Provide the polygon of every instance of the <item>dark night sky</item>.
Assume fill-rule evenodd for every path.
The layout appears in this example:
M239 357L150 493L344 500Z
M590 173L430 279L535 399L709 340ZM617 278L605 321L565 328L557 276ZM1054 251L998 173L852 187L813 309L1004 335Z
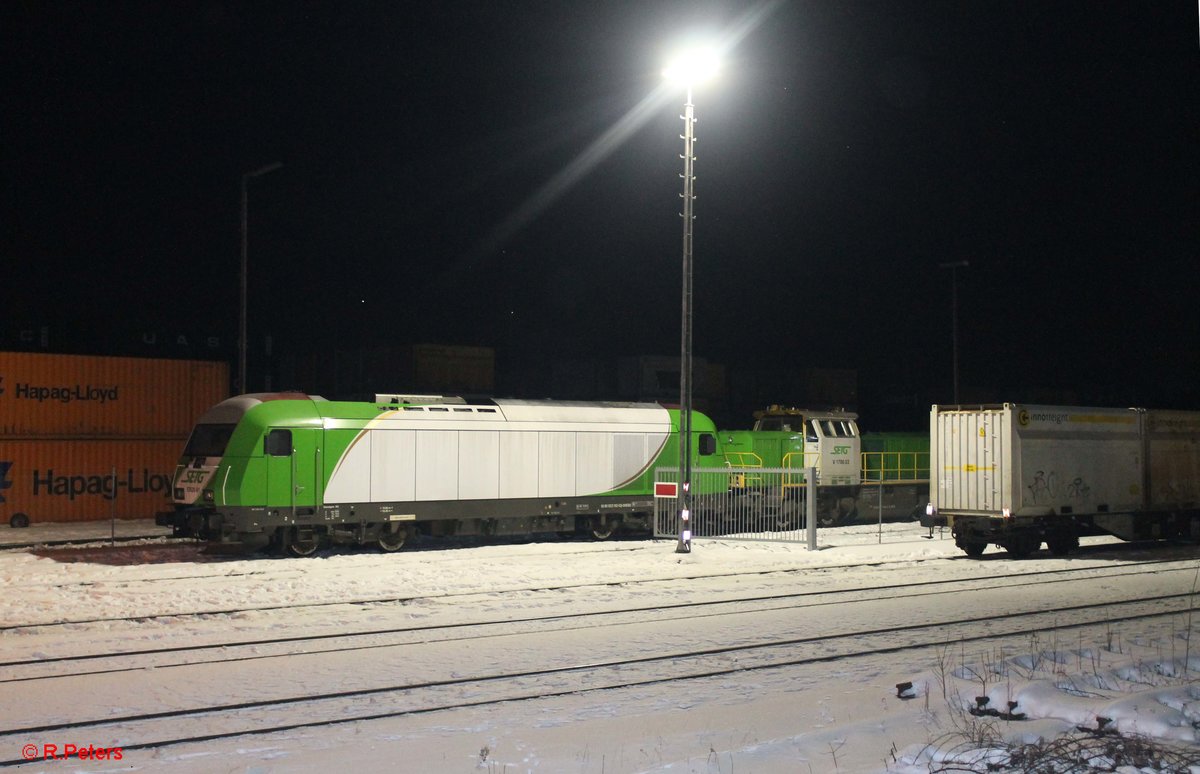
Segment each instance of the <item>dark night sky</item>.
M669 45L686 31L730 29L751 7L732 2L557 2L201 3L7 2L0 13L5 79L1 117L3 334L48 324L60 339L148 329L237 337L240 175L277 160L285 167L250 184L251 337L271 331L280 349L414 341L495 346L500 358L678 354L682 93L670 94L624 141L515 233L501 227L526 201L657 88ZM964 400L1070 398L1093 403L1200 408L1200 142L1200 49L1195 2L831 2L784 2L729 52L720 79L697 90L696 354L734 369L814 365L858 369L863 399L951 402L951 281L941 262L969 260L959 275L960 367Z

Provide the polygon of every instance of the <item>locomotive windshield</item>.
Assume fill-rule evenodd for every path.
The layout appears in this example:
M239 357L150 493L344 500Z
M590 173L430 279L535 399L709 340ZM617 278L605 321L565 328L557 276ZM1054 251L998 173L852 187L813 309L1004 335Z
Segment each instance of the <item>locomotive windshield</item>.
M200 424L194 428L184 450L184 456L193 457L222 457L237 424L230 424Z
M798 416L796 417L765 417L761 419L755 429L766 431L783 431L794 432L799 430L802 418Z

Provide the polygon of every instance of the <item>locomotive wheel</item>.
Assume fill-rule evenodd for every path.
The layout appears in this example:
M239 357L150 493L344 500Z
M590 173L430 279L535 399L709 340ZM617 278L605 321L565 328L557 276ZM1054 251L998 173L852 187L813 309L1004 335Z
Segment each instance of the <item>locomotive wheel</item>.
M839 526L842 522L842 513L838 499L830 495L819 495L816 504L816 518L817 526L822 528Z
M289 554L296 557L305 557L313 555L317 550L320 544L319 536L315 533L311 533L306 537L302 536L299 529L293 528L290 532L286 545L286 549Z
M378 533L377 542L380 548L386 552L394 552L402 548L406 541L408 536L406 530L396 523L390 523L382 528Z
M593 522L592 535L597 540L606 540L613 535L619 525L619 520L600 516Z
M784 502L774 518L773 531L789 531L795 528L796 516L796 507L794 503Z
M831 527L838 526L841 522L840 515L835 508L834 510L818 511L817 518L817 525L820 527Z

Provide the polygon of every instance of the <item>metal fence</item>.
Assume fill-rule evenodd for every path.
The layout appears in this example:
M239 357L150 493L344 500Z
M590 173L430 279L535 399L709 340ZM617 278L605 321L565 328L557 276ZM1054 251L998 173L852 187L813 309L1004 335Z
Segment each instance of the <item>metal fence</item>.
M721 537L727 539L787 542L815 542L815 532L808 532L808 514L813 513L815 527L825 527L913 520L922 512L928 497L928 482L923 480L891 481L866 480L854 485L818 480L810 490L805 469L752 467L693 468L691 477L692 509L688 525L693 537ZM659 537L678 537L682 528L678 495L679 469L659 468L655 472L654 536Z
M781 468L722 468L693 468L691 478L691 502L690 528L693 537L721 537L746 540L801 542L807 540L808 486L804 470ZM654 536L659 537L679 536L681 527L677 490L680 474L677 468L657 468L655 474Z

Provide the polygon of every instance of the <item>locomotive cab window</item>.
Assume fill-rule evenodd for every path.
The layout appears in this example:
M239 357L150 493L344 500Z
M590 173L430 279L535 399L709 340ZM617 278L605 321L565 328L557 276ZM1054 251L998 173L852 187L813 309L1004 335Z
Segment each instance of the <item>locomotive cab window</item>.
M715 435L704 433L699 436L698 448L700 456L708 456L716 453L717 447Z
M265 439L265 453L269 456L290 456L293 450L292 441L292 434L290 430L282 429L276 429L270 431Z
M222 457L237 424L200 424L195 427L189 438L184 450L184 455L190 457Z

